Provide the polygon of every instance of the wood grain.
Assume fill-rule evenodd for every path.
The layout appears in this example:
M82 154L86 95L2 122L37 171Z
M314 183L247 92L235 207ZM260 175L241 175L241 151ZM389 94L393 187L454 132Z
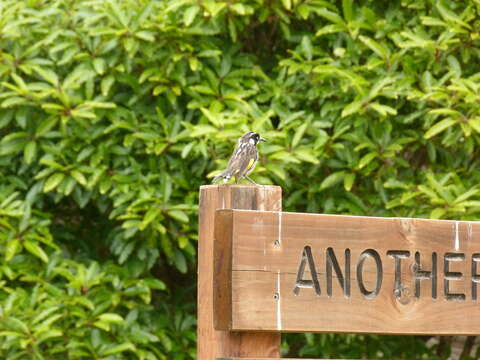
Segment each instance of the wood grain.
M229 315L223 312L219 327L237 331L332 332L407 334L471 335L480 334L480 300L476 299L472 291L472 255L480 253L480 222L469 222L398 218L382 218L290 213L223 210L218 212L217 230L220 244L230 251L230 265L231 281L218 283L217 292L231 292L231 297L222 309L231 308ZM320 289L320 296L311 288L300 288L295 296L294 291L303 252L306 246L310 246ZM331 270L331 295L327 295L327 252L328 247L332 249L345 278L346 248L350 253L350 294L346 295L336 274L335 270ZM366 256L360 271L362 282L357 273L362 253L375 250L378 254L382 269L382 282L378 295L366 294L376 288L378 272L372 256ZM395 259L389 251L407 251L410 257L401 259L401 271L397 274L402 286L395 286ZM436 285L432 294L432 279L419 279L417 291L415 279L432 271L432 253L436 253ZM455 258L464 253L464 260L447 260L449 269L445 270L445 253ZM447 299L446 291L451 294L464 294L464 299ZM307 265L302 279L313 279ZM455 279L454 273L445 275L445 271L461 273L461 279ZM420 258L416 267L415 255L417 251ZM480 262L475 272L480 274ZM449 285L448 291L445 286L446 277ZM364 285L363 293L360 284Z
M257 333L218 331L214 329L213 318L214 309L213 298L213 288L218 285L218 279L214 280L214 223L216 210L228 208L235 209L268 210L281 211L281 188L277 186L228 185L211 185L200 187L199 222L198 267L198 297L197 304L198 308L197 333L197 360L210 360L220 357L279 357L280 341L280 335L269 333Z

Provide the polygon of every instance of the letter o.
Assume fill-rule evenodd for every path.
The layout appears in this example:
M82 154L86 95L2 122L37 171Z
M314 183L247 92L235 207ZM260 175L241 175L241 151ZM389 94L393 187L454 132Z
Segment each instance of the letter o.
M375 250L371 249L367 249L360 254L359 260L357 264L357 282L360 290L364 297L368 299L372 299L376 297L379 293L382 285L383 277L383 270L382 263L381 259L379 255ZM367 290L364 284L363 277L363 268L365 260L370 257L375 260L376 268L376 284L374 290L370 291Z

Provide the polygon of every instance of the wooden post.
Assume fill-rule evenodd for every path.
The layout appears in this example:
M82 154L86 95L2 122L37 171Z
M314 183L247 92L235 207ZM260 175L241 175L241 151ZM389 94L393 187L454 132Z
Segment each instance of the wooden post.
M236 209L274 211L282 211L281 188L277 186L231 185L208 185L200 187L199 221L198 260L198 293L197 304L198 308L197 339L197 360L213 360L217 358L244 357L267 358L280 358L280 333L264 333L246 332L238 333L226 331L218 331L214 329L213 289L214 283L213 275L214 269L214 227L215 213L217 209Z

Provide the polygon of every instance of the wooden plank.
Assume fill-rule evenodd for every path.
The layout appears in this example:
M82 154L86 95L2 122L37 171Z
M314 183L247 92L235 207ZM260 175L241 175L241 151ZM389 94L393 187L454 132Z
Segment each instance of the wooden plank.
M232 262L231 251L232 239L231 237L232 233L230 230L232 226L233 212L219 212L215 218L214 235L215 240L214 253L214 269L213 288L224 286L231 290L232 272ZM231 321L232 291L214 291L213 306L217 316L214 316L214 328L227 329Z
M480 288L480 222L473 222L396 218L383 218L253 211L223 210L218 212L217 226L218 244L226 247L223 256L231 256L231 266L219 269L231 272L231 281L219 283L215 291L232 295L228 303L224 303L222 309L231 309L218 323L219 328L238 331L329 332L407 334L476 335L480 333Z
M250 358L231 357L229 358L218 358L215 360L282 360L278 358L254 358L250 357ZM281 359L290 360L323 360L321 359L316 359L298 358L283 358ZM331 360L340 360L338 359L328 359Z
M213 324L213 315L214 311L213 298L214 279L213 275L214 243L214 223L216 210L227 208L239 209L272 210L277 211L281 210L281 188L277 186L228 185L212 185L200 187L199 222L198 267L198 298L197 303L198 307L197 334L197 360L209 360L219 357L239 356L244 357L279 357L280 341L280 335L271 333L255 333L216 331Z

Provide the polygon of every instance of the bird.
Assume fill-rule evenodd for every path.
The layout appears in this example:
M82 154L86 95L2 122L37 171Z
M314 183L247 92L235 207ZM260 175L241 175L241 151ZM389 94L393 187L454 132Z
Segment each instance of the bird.
M236 184L240 179L244 178L252 184L257 185L254 181L249 178L248 176L253 170L258 159L258 151L256 147L259 142L264 142L267 140L263 138L257 133L250 131L239 138L235 149L228 163L226 170L213 178L212 182L216 182L223 177L225 183L233 176Z

